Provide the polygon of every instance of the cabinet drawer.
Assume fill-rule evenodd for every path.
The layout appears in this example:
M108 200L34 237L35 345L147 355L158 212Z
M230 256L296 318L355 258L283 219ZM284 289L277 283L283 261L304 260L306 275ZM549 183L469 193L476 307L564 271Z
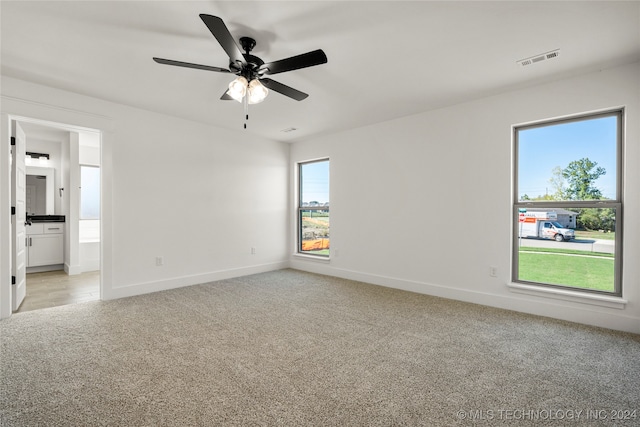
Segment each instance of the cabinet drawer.
M64 224L56 223L44 223L44 234L62 234L64 230Z
M40 234L44 234L44 223L33 223L31 226L27 225L25 227L26 233L27 235Z

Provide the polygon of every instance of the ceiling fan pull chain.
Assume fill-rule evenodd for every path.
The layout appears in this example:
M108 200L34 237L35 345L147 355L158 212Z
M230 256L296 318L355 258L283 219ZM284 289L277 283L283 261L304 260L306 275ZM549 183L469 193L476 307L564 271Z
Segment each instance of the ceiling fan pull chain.
M245 96L243 100L245 117L244 129L247 129L247 122L249 118L248 111L248 96Z

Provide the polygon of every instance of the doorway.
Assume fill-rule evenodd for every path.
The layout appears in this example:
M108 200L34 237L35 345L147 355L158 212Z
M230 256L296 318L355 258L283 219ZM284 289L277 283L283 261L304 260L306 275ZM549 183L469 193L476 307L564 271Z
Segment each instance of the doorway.
M101 132L97 130L80 128L32 119L20 118L13 121L25 134L25 152L26 178L31 178L25 203L28 207L24 218L15 218L15 222L25 221L26 235L26 293L24 299L14 302L12 312L21 312L100 299L101 291L101 205ZM83 176L83 169L90 169L93 173ZM16 191L15 187L14 178L11 191Z
M86 272L71 276L67 274L64 270L55 270L46 272L26 273L26 296L16 312L19 313L53 307L72 304L100 300L100 272L96 271Z

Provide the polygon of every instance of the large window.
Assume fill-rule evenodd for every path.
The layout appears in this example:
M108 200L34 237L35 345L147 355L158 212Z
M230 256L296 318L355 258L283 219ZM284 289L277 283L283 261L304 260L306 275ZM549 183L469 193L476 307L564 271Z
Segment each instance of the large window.
M517 127L515 131L513 230L513 282L563 288L621 296L622 248L622 187L621 183L623 111L615 111Z
M298 164L299 187L298 210L298 253L329 257L330 241L329 231L330 227L329 214L329 159L302 163Z
M100 168L95 166L90 166L80 165L80 172L81 187L80 192L80 220L96 220L100 218Z

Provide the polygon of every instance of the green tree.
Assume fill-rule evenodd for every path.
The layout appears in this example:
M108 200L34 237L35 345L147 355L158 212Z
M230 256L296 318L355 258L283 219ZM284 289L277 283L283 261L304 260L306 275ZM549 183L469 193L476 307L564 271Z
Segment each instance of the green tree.
M615 231L615 213L614 209L608 208L584 208L579 210L579 214L577 218L577 224L578 228L587 230L612 232Z
M568 166L562 170L561 178L565 180L567 184L566 189L561 186L556 187L559 193L562 193L564 200L598 200L603 197L600 189L595 186L595 181L601 176L606 174L606 170L587 158L582 159L570 162ZM582 229L591 230L615 231L615 213L613 209L607 208L585 208L576 210L580 213L577 218L577 227ZM554 175L550 181L556 183L560 177L554 168Z
M550 201L557 200L553 194L546 194L544 195L540 195L538 196L534 199L532 200L539 201Z
M549 180L553 190L552 196L553 196L552 200L565 200L566 196L565 179L563 175L563 169L559 166L557 166L552 169L552 176Z
M562 176L566 181L568 185L565 191L565 200L596 200L602 198L602 192L593 184L599 177L607 173L603 167L598 167L596 163L587 158L582 159L570 162L568 166L562 170Z

